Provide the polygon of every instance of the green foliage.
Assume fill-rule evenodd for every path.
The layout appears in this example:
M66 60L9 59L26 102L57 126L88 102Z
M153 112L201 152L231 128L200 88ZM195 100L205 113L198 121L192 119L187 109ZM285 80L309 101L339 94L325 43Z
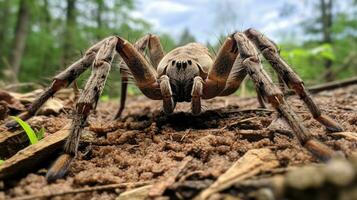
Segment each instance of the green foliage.
M172 37L168 34L163 34L160 36L160 40L165 51L166 52L168 52L173 49L177 46L175 42Z
M295 47L289 49L283 47L280 54L294 69L303 79L313 84L321 80L317 80L316 77L319 77L321 73L323 73L324 69L323 67L323 63L325 59L333 60L333 62L336 58L331 45L329 44L324 44L316 46L311 48Z
M332 48L332 46L333 45L325 43L327 44L320 45L308 50L307 50L311 56L312 57L327 59L333 61L337 60L336 59L335 55Z
M156 33L151 24L145 19L134 17L131 12L135 9L136 0L77 0L75 8L75 20L71 26L67 26L66 15L67 8L66 1L59 1L41 0L30 2L31 12L30 31L27 36L25 51L21 63L19 78L20 82L34 82L44 85L48 85L54 76L83 55L86 49L98 41L111 35L119 35L132 42L148 33L154 32L159 35L164 49L167 53L178 45L195 41L192 30L186 29L176 39L168 33ZM333 61L332 70L335 74L335 78L345 78L357 73L354 63L357 63L357 5L355 0L344 2L349 5L350 11L334 11L333 22L331 32L333 43L324 43L321 39L322 34L320 12L317 6L319 1L308 1L305 8L313 10L317 13L303 20L299 28L304 31L304 40L298 41L292 38L279 44L283 58L299 73L307 84L315 84L325 80L321 77L325 72L325 66L326 60ZM12 50L12 45L17 18L17 13L20 0L0 0L0 79L5 80L4 72L10 68L6 62ZM103 92L104 97L100 100L107 100L120 95L120 74L117 61L115 61ZM231 20L228 24L235 24L239 19L231 12L226 11L230 8L228 3L224 9L217 8L217 14L223 14L216 19L221 24L225 17ZM228 35L223 26L216 27L219 32L216 42L208 46L213 55L217 51L221 43ZM286 2L286 6L280 12L281 18L290 16L297 10L293 2ZM82 89L91 72L87 70L79 79L79 85ZM141 94L137 87L130 85L127 92L131 95ZM69 54L67 60L63 59L66 53ZM248 84L247 89L253 88ZM70 46L64 49L65 44Z
M144 19L132 16L130 12L135 8L135 0L93 0L85 1L77 0L75 6L75 19L68 25L66 17L67 7L66 1L58 1L42 0L40 1L31 1L30 7L31 11L30 31L27 36L25 52L21 61L21 68L17 78L22 82L36 82L43 85L48 85L53 76L81 57L87 48L106 37L113 35L119 35L125 38L131 42L135 41L146 34L152 32L151 28L151 24ZM11 48L19 3L21 1L0 0L0 43L0 78L6 81L6 70L11 69L6 62L11 52ZM111 98L119 95L120 91L120 77L116 59L112 71L109 75L107 83L108 87L105 87L103 94L107 95ZM165 50L172 50L176 45L176 41L169 35L163 35L162 40ZM81 88L89 76L91 70L87 70L84 74L80 76L78 83ZM132 91L139 92L134 89L129 89ZM7 12L7 16L3 11Z
M186 28L186 30L185 28L181 35L178 43L180 45L184 45L188 43L194 42L195 40L194 36L190 33L189 29Z
M45 131L43 127L37 132L34 131L29 124L18 117L14 116L10 117L17 122L23 129L27 135L29 139L31 145L36 143L44 137L44 133Z

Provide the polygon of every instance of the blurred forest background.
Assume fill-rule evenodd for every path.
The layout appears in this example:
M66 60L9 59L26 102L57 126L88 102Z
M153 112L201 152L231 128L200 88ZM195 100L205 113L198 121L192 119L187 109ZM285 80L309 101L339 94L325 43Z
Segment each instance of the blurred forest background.
M80 57L85 50L96 41L113 34L122 36L132 42L144 34L152 32L160 35L163 46L166 51L185 43L195 41L193 34L194 30L187 29L183 30L181 36L175 38L168 33L157 32L147 20L134 17L128 13L136 9L134 0L23 0L0 0L0 88L8 88L14 84L23 83L33 85L46 85L50 83L53 76ZM336 0L312 0L305 4L316 12L316 17L303 19L301 24L305 40L285 39L278 43L283 57L301 76L307 85L311 85L329 81L351 77L357 75L357 0L348 1L353 12L335 11L334 7ZM112 70L105 92L106 96L115 97L120 93L120 77L117 65ZM218 20L230 20L229 12L225 12L224 8L217 8ZM222 31L215 44L207 44L213 51L218 49L221 40L227 35ZM292 13L293 9L281 10L281 18ZM81 78L80 83L89 75L89 69ZM150 5L150 0L144 2Z

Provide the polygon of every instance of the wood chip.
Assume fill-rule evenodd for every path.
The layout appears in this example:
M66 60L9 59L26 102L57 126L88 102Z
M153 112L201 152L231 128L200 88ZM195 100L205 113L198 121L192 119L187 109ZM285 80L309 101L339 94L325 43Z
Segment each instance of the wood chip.
M10 131L6 130L1 132L0 133L0 158L4 159L10 157L23 148L24 148L29 144L29 140L28 137L24 131L22 130Z
M264 171L270 170L279 166L278 160L274 152L269 149L265 148L257 149L250 150L242 157L230 168L215 181L211 186L200 193L194 200L202 200L207 199L210 195L228 188L234 184L238 182L251 177L260 173Z
M43 115L57 114L61 112L60 111L64 109L65 105L64 101L61 100L57 98L51 98L41 107L38 113L38 114Z
M41 140L35 144L29 146L22 150L18 152L13 156L5 161L0 167L0 179L6 179L15 175L19 173L24 173L34 169L34 166L41 164L42 159L47 159L49 155L59 148L61 148L65 140L69 134L69 123L65 126L59 131L48 136Z
M17 98L12 95L11 94L11 93L4 90L0 90L0 101L1 101L6 104L6 106L10 109L14 110L21 111L25 110L24 104L23 106Z

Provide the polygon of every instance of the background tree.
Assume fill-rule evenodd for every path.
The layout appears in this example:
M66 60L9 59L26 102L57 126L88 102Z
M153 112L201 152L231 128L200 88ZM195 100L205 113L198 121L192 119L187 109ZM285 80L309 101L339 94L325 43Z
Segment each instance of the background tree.
M0 2L0 44L4 44L7 39L7 31L9 23L9 21L7 18L10 14L10 0L4 0ZM3 55L3 49L5 46L6 45L1 45L0 48L0 55Z
M334 36L332 31L334 20L336 13L333 13L333 9L335 5L332 0L320 0L313 2L312 9L319 11L317 15L312 19L308 19L305 23L305 30L308 34L312 35L316 35L320 38L317 42L321 44L321 45L325 45L332 46ZM325 71L323 78L327 81L332 81L334 78L334 74L332 68L334 61L333 59L325 58L323 62L324 63Z
M194 36L190 33L189 29L185 28L181 34L180 38L179 39L178 45L184 45L188 43L195 42L196 40Z
M18 75L22 58L24 51L29 28L30 18L30 1L26 0L21 0L19 3L19 8L17 16L17 21L14 32L15 34L13 41L11 53L9 59L9 64L13 71L13 82L17 82L18 80Z
M96 0L97 7L96 12L96 20L97 26L96 37L99 41L102 38L105 33L103 34L104 27L103 20L103 12L105 12L107 10L105 6L106 6L104 0Z
M71 0L61 1L39 0L0 0L0 87L16 79L21 82L33 82L45 85L49 83L54 75L80 57L87 48L99 40L111 35L120 35L133 42L148 32L159 34L163 46L166 52L181 44L195 41L192 30L185 28L175 41L172 34L156 32L148 21L142 18L133 17L132 13L136 8L136 0ZM292 34L284 37L284 29L278 43L282 55L302 77L307 85L316 84L328 80L345 78L357 73L357 0L334 1L330 0L304 1L303 9L311 14L307 15L298 26L296 30L290 30ZM223 0L210 5L214 11L213 22L216 28L208 33L217 36L216 41L222 40L230 33L242 27L239 25L244 23L245 16L241 16L239 10L231 6L234 0ZM118 96L120 78L116 59L109 78L108 85L103 93L112 96ZM280 9L280 17L284 18L299 13L295 12L302 6L301 2L293 1L286 2ZM208 45L212 53L216 52L221 43L217 42ZM79 78L80 86L89 74L89 70ZM247 87L249 95L250 84L248 81ZM132 88L133 94L137 91Z
M320 18L323 35L322 43L325 44L332 44L332 33L331 35L332 30L333 16L332 11L333 5L332 0L320 0L320 6L319 4L321 15L321 20ZM329 59L325 59L325 64L326 72L324 77L326 81L332 81L334 78L334 76L331 68L333 63L333 60Z
M357 63L356 57L357 53L357 42L356 37L357 23L356 0L337 1L327 0L316 0L312 1L304 1L304 11L312 14L302 20L300 27L303 33L295 33L304 36L303 40L296 40L296 35L291 36L279 43L283 57L289 62L302 77L307 84L317 84L323 82L346 77L356 73L354 63ZM281 10L280 17L288 17L296 14L297 9L299 2L287 2ZM347 4L349 11L343 9Z
M65 67L66 66L71 62L71 59L74 54L74 44L76 43L75 36L79 33L76 33L76 0L67 0L66 15L66 19L65 28L62 40L63 40L63 52L62 58L61 65Z

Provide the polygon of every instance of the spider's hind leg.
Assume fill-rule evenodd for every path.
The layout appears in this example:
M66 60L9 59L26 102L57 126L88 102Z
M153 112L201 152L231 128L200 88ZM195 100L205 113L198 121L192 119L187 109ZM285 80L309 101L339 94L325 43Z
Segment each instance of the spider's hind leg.
M290 88L294 90L305 103L310 111L312 115L316 120L322 124L330 131L338 132L339 131L343 131L343 128L338 123L328 116L322 113L320 109L312 98L308 91L305 89L303 81L301 79L289 66L280 56L276 45L269 39L261 33L256 30L252 29L247 29L244 33L256 46L278 74L281 80Z
M114 118L114 119L118 119L120 118L123 111L124 111L126 100L127 92L128 82L129 80L128 76L129 76L127 72L121 68L120 67L121 82L120 99L119 109L118 110Z

